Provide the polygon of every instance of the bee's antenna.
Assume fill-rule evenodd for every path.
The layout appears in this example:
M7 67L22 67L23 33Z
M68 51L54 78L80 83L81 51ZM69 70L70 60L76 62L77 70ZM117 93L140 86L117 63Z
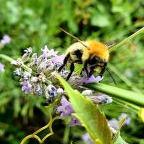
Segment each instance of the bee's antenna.
M79 42L84 46L89 49L89 47L83 43L80 39L66 31L62 28L59 29L61 30L68 35L75 39Z
M106 66L106 69L110 75L114 83L116 84L116 82L113 76L112 75L112 74Z

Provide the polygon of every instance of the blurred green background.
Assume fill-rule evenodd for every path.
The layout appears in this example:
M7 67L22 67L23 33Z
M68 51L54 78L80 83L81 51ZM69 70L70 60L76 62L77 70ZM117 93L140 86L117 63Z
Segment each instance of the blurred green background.
M29 47L33 47L33 51L38 53L40 55L41 49L44 45L48 45L49 48L53 48L59 51L59 54L63 53L65 49L76 41L59 30L60 26L82 40L91 39L95 39L104 43L112 43L117 44L139 29L144 26L144 0L100 0L102 1L94 0L22 0L0 0L0 40L6 34L11 37L11 42L0 49L0 53L5 54L15 59L22 56L23 50ZM41 98L30 95L26 95L22 92L18 79L13 74L14 68L7 62L0 58L1 63L5 64L5 72L0 74L0 144L19 144L22 139L27 135L33 132L44 125L48 122L47 114L44 110ZM134 91L138 93L144 93L144 50L143 46L144 34L140 34L127 43L111 53L110 64L109 66L117 83L118 84L115 86ZM123 112L128 113L132 119L130 125L122 129L122 135L126 141L132 144L144 144L144 126L135 113L125 106L116 104L110 104L103 109L109 118L116 118ZM63 143L64 132L69 128L61 121L57 121L54 125L55 134L46 140L45 143L52 144ZM80 137L84 133L84 129L80 127L70 128L69 137L70 136L68 144L72 141L75 143L82 144ZM103 83L114 85L110 76L106 73ZM29 143L39 143L35 140L30 140ZM44 136L47 132L46 133L42 133Z

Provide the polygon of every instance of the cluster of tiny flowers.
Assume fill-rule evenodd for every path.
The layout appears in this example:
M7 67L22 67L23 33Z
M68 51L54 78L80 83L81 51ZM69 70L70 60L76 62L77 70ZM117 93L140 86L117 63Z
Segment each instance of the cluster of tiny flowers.
M74 112L74 111L70 102L64 97L62 97L61 102L61 106L58 106L57 108L57 112L62 114L59 115L63 118L67 118L65 117L71 116L71 119L70 126L81 125L81 124L78 119L74 116L72 115Z
M46 45L42 50L42 53L38 58L37 53L32 53L32 48L28 48L25 50L23 51L25 52L21 59L17 59L17 61L13 61L12 64L17 66L17 67L14 72L14 75L20 77L20 84L22 87L22 91L26 93L24 94L30 94L28 93L36 94L40 96L42 95L45 96L46 99L52 99L56 97L59 94L63 93L63 89L59 87L56 88L53 84L52 86L52 82L47 80L47 78L52 76L51 73L56 69L58 64L63 64L60 61L54 62L57 56L57 51L54 51L52 48L50 51ZM25 67L25 66L28 68L27 70Z

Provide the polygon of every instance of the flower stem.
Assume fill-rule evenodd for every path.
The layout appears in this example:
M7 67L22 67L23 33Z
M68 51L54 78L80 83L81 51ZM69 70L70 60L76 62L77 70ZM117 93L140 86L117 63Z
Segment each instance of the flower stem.
M117 48L121 46L126 43L126 42L130 40L139 34L144 32L144 27L143 27L136 32L122 41L116 45L110 48L109 50L110 52L115 50Z
M4 59L9 62L15 61L15 60L8 56L4 54L0 54L0 58ZM27 71L31 73L32 71L32 69L31 69L25 65L23 64L21 67Z
M142 94L137 93L130 91L122 89L117 87L111 86L105 84L99 83L95 84L92 84L86 85L86 87L91 88L91 89L100 91L107 94L111 95L111 96L116 98L130 103L131 104L133 104L140 107L144 107L144 95Z
M8 56L3 54L0 54L0 58L4 59L10 62L15 61L15 60Z

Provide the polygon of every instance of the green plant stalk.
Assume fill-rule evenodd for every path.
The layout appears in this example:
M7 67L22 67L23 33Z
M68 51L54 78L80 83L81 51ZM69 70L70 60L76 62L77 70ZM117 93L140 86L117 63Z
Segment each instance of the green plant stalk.
M94 90L97 90L112 96L113 97L117 98L121 100L125 101L138 106L144 107L144 95L140 94L130 91L119 88L113 86L105 85L107 84L98 83L96 84L91 84L85 85L85 86Z
M125 107L130 109L137 113L138 110L140 110L140 107L131 103L130 103L126 101L121 100L117 98L113 98L114 102L122 106L126 106Z
M9 62L15 61L15 60L8 56L4 54L0 54L0 58L4 59Z
M141 33L143 33L144 31L144 27L143 27L136 32L122 41L116 45L110 48L109 49L110 52L115 50L117 48L121 46L133 38Z
M69 140L70 128L70 126L68 124L65 128L65 130L63 138L63 144L67 144Z
M4 54L0 54L0 58L4 59L9 62L15 61L15 60L8 56ZM31 73L32 73L32 70L30 68L23 64L22 67L23 68L27 71Z

